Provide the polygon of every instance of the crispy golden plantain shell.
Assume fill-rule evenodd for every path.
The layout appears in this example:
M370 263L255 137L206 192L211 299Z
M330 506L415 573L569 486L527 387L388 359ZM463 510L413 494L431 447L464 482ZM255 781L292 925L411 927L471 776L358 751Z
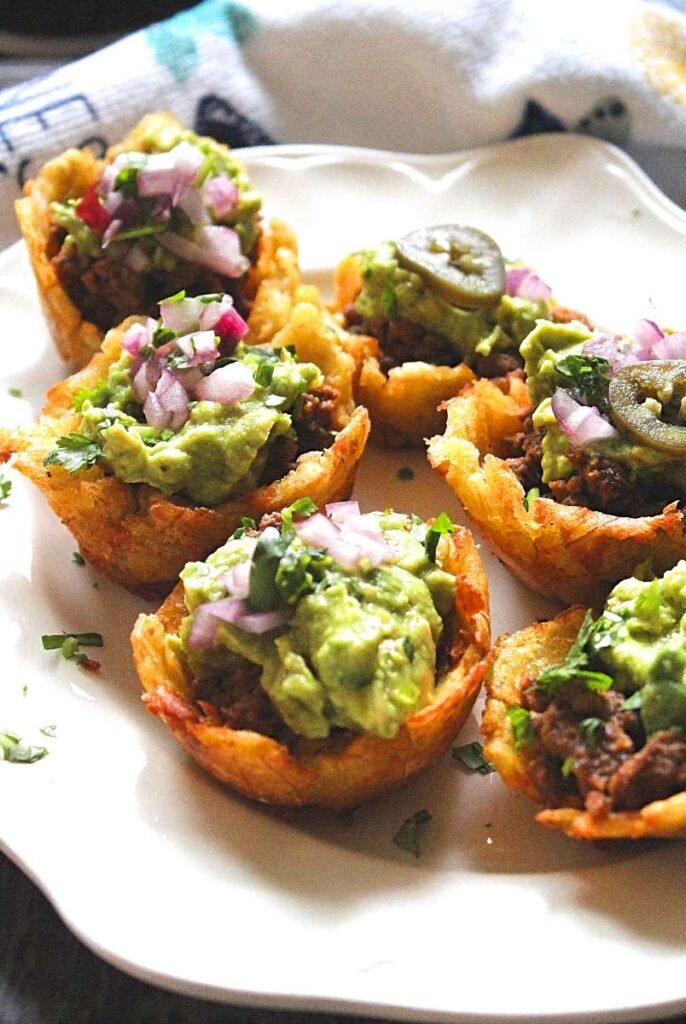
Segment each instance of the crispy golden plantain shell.
M469 530L460 527L439 545L440 564L457 576L455 606L458 628L447 671L439 678L432 702L409 719L392 739L343 732L327 741L300 741L291 749L269 737L252 731L229 728L191 702L189 675L167 637L176 634L186 613L182 584L178 584L156 614L139 616L132 634L134 661L145 691L148 710L160 716L182 746L210 773L250 798L271 804L294 807L312 805L334 808L351 808L409 780L427 767L445 751L469 715L481 685L490 638L487 577Z
M83 367L100 346L104 335L99 327L84 318L64 289L52 264L50 248L54 225L50 209L51 203L81 196L100 179L104 165L123 151L150 149L145 141L152 131L175 132L183 126L171 113L147 114L120 143L108 150L105 160L98 159L88 150L70 149L46 163L35 178L25 183L23 196L15 205L17 219L24 238L37 285L39 298L46 322L61 357L75 367ZM271 221L260 233L256 263L247 274L246 294L255 301L249 317L250 335L247 340L253 344L270 340L287 322L300 281L296 240L292 231L280 221Z
M492 657L492 668L486 680L487 697L482 726L485 742L484 751L508 786L539 803L544 802L537 788L535 777L530 770L533 759L533 747L515 748L513 733L507 714L508 708L520 705L522 691L529 679L537 677L547 668L563 661L576 636L584 616L584 608L574 607L547 622L537 623L515 634L499 637ZM536 814L536 820L547 827L560 829L575 839L638 839L646 837L686 838L686 792L661 800L655 801L636 811L613 812L601 817L592 816L589 812L573 807L548 808Z
M379 345L375 338L350 334L344 343L355 357L358 368L356 376L356 394L360 402L369 409L375 435L383 443L390 446L416 445L444 427L445 417L439 406L460 391L462 387L474 379L474 374L466 364L462 363L454 367L438 366L417 360L392 368L387 374L382 371L379 359ZM339 313L348 305L354 301L362 286L358 262L354 255L346 258L336 267L334 309Z
M248 516L259 520L267 511L278 510L306 494L319 505L349 496L370 429L367 411L352 404L352 357L342 350L325 311L311 303L298 303L273 344L294 345L300 360L316 362L328 382L339 390L333 417L338 433L330 449L302 454L295 468L281 479L212 508L197 507L181 499L167 498L151 486L124 484L98 466L74 475L60 466L44 467L43 462L58 438L79 428L79 415L72 410L72 399L81 388L91 389L120 355L122 334L133 318L108 333L101 349L83 370L54 385L48 392L45 408L34 427L20 432L0 431L0 462L15 454L13 466L39 486L50 506L76 537L83 557L116 582L144 596L160 596L171 588L185 562L205 558Z
M495 553L528 587L565 603L582 602L590 605L602 600L617 581L631 575L639 563L649 560L654 571L660 573L686 555L686 532L683 513L671 504L658 516L636 518L615 516L577 506L563 505L546 498L532 499L528 512L523 503L524 491L515 474L498 454L505 438L518 432L532 407L527 385L513 374L500 384L482 379L466 387L460 395L447 403L448 420L445 434L431 438L428 448L429 461L445 478Z

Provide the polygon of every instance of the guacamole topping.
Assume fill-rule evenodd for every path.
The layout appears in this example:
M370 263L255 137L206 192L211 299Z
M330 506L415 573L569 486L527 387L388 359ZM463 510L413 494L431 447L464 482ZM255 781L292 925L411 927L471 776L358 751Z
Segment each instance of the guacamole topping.
M299 736L321 740L336 727L391 738L411 715L430 701L434 686L437 645L454 604L455 578L440 568L431 556L431 529L419 519L392 512L361 514L355 501L328 505L324 516L306 499L283 512L281 525L258 530L241 528L203 563L189 563L181 573L189 615L183 623L177 644L195 678L228 676L238 657L260 667L262 688L288 728Z
M563 324L540 321L519 347L524 361L528 387L536 406L532 416L533 426L544 430L541 465L543 483L566 479L574 472L569 456L572 447L581 448L593 455L603 456L624 466L634 480L649 487L651 480L665 482L678 494L686 494L686 460L668 451L642 442L624 430L622 424L615 419L608 395L613 376L631 365L658 358L661 350L655 346L672 344L671 337L660 333L658 342L647 344L640 341L645 328L639 325L635 336L608 336L592 332L583 324L574 322ZM645 399L653 415L660 415L663 405L652 396ZM661 395L665 404L669 396ZM677 418L683 413L677 410Z
M242 166L224 146L190 131L166 126L150 129L143 151L123 151L106 167L98 184L89 188L83 197L50 204L54 220L67 232L64 245L75 247L81 257L92 260L111 259L124 262L135 272L173 272L182 260L199 264L228 277L240 277L249 267L248 255L253 250L259 230L260 194L253 188Z
M564 666L545 672L538 682L549 692L570 679L577 679L593 690L615 689L627 695L626 706L639 711L646 736L662 730L675 730L686 737L686 561L682 560L662 576L649 580L634 578L624 579L613 588L599 617L594 621L588 616Z
M258 486L273 443L280 437L292 439L301 410L303 393L323 379L317 365L298 362L290 349L246 346L241 340L248 327L234 309L230 295L211 295L188 298L181 292L162 303L160 320L133 324L123 335L121 356L109 369L108 376L91 390L77 394L74 404L80 415L79 431L60 439L54 451L45 459L46 465L63 465L73 472L99 463L125 483L146 483L165 494L182 496L197 504L212 506Z
M360 253L362 288L355 302L356 311L364 318L386 317L390 320L405 319L445 338L454 349L459 360L469 362L495 351L514 350L533 328L538 318L550 316L549 289L540 282L539 297L517 293L520 283L507 289L492 306L484 309L463 308L441 296L426 277L404 266L398 257L398 248L395 242L387 241L377 248Z

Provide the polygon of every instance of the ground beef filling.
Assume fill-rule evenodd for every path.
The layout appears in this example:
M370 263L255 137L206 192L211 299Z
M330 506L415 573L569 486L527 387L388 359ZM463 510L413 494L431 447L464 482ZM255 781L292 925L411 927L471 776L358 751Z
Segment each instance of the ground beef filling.
M434 365L455 366L463 361L462 356L446 338L402 317L393 320L380 316L367 319L361 316L352 304L345 307L344 314L346 328L350 333L374 337L379 343L379 361L382 371L386 374L392 369L405 363L420 360ZM494 352L487 356L477 356L472 366L479 377L501 377L523 366L523 361L518 353Z
M270 446L269 453L260 480L260 487L283 477L295 467L298 457L308 451L322 451L328 449L333 443L335 436L334 415L339 393L337 389L327 384L323 384L304 393L302 401L302 414L293 420L295 436L284 435L278 436Z
M228 279L200 265L181 261L177 269L169 272L153 271L144 273L135 270L124 261L113 257L96 260L80 256L75 245L62 246L65 235L63 229L56 229L47 254L53 253L51 261L62 287L84 318L105 332L131 315L158 316L158 305L161 300L182 290L191 295L230 293L240 315L246 317L250 311L243 294L244 278Z
M663 799L686 790L686 740L677 731L663 730L646 737L638 711L622 710L626 696L612 689L601 693L589 691L582 682L574 681L559 686L551 697L542 692L532 679L523 692L522 704L530 713L537 741L530 768L532 780L547 806L581 806L594 816L603 816L611 812L638 810L653 801Z
M522 431L504 440L500 452L525 489L538 488L544 496L552 498L561 504L579 506L614 515L637 517L659 515L669 503L682 499L667 483L651 480L650 485L642 487L636 483L629 468L615 461L571 447L566 454L574 469L568 478L543 484L541 478L542 441L544 432L533 427L530 416L524 422Z

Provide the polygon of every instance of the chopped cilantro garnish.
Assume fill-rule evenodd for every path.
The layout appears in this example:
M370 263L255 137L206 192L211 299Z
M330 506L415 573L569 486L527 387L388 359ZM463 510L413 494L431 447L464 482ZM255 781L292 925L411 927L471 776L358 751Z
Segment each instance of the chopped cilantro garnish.
M0 760L5 760L12 763L33 763L43 758L48 754L48 750L44 747L23 744L19 736L14 733L7 731L0 731Z
M638 689L624 700L621 705L620 710L625 711L639 711L642 705L642 691Z
M72 408L77 412L81 412L84 404L86 400L90 401L92 406L100 408L104 408L107 404L110 398L110 390L108 386L107 381L103 379L97 382L92 389L84 388L78 390L72 400Z
M495 771L495 766L484 757L482 744L478 740L464 745L452 748L451 753L453 758L459 762L469 771L485 775Z
M16 386L12 386L8 388L8 392L11 397L20 398L22 397L22 389Z
M571 354L557 361L554 368L555 383L569 392L576 398L598 407L602 413L608 411L607 391L611 368L609 361L603 358L591 355Z
M574 768L574 757L570 755L563 761L560 770L563 777L566 778L571 774Z
M586 746L590 750L594 750L598 747L602 733L604 729L604 723L602 719L595 717L589 717L580 721L578 727L583 740Z
M434 521L428 528L424 544L427 555L430 561L435 562L438 543L442 535L454 532L455 527L450 518L445 512L441 512Z
M248 607L254 612L271 611L282 606L281 597L276 582L276 578L281 560L290 544L291 537L281 534L275 535L265 532L260 535L254 550L249 579Z
M238 539L244 536L247 530L256 530L256 524L255 520L249 517L241 517L240 526L236 528L232 534L230 539Z
M408 661L412 661L414 657L416 649L415 645L410 637L406 635L403 638L403 651Z
M7 500L11 492L12 486L12 481L5 478L1 472L0 475L0 502L3 502Z
M399 468L397 472L397 478L402 481L409 481L413 480L415 475L414 470L408 466L404 466Z
M531 504L534 500L540 497L540 489L537 487L533 487L526 493L523 499L523 505L526 511L530 511Z
M81 646L91 646L102 647L104 643L101 634L92 632L73 634L46 634L41 637L43 650L60 650L64 658L68 660L74 660L83 668L94 671L100 668L100 663L87 657L80 649Z
M55 448L43 461L44 466L61 465L72 474L93 466L102 458L103 453L102 444L83 434L73 432L58 439Z
M420 827L431 821L431 814L427 810L423 809L416 812L409 818L405 820L396 833L393 838L393 843L401 849L411 853L418 858L420 854Z
M80 566L85 566L86 562L83 556L77 551L72 552L72 560L73 564Z
M506 713L512 729L514 740L514 744L516 749L526 746L535 741L536 735L531 719L530 713L527 709L517 706L513 706L508 708Z
M549 694L558 686L572 680L578 680L584 683L588 689L595 691L604 691L612 687L612 679L608 674L589 668L590 661L587 649L596 650L605 645L606 635L599 644L595 635L606 628L602 620L594 621L591 611L587 611L577 637L569 651L563 664L544 671L536 681L537 688Z
M300 519L308 518L317 512L317 505L308 497L304 497L294 502L282 511L281 515L285 529L292 529L293 518Z

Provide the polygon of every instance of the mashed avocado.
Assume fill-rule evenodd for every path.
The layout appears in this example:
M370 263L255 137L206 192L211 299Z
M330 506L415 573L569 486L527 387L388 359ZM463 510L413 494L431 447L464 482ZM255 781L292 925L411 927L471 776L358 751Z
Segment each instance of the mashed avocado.
M560 324L541 320L520 345L520 353L524 359L529 391L536 405L532 417L533 427L545 430L542 442L542 483L567 479L574 469L567 456L571 446L570 441L559 425L551 406L551 398L557 388L569 389L575 398L575 383L561 379L556 367L569 356L582 356L584 345L595 336L585 325L575 322ZM675 490L686 493L686 460L643 444L621 432L618 437L589 443L583 447L591 453L613 460L629 468L633 479L650 488L651 477L657 480L667 476ZM605 385L603 394L584 398L585 404L596 405L600 402L602 411L609 417L609 412L602 400L606 399L607 389Z
M640 712L647 734L664 729L678 728L686 735L686 562L682 561L661 577L648 582L633 578L622 581L611 592L598 624L598 636L604 636L598 651L598 658L613 678L615 687L628 695L640 690Z
M363 286L355 304L357 312L367 319L383 316L392 320L404 318L446 338L454 348L460 359L470 363L477 355L486 356L493 351L514 350L534 326L537 319L549 315L549 303L504 295L495 307L477 311L460 308L437 295L419 274L402 267L398 261L395 243L387 241L377 248L360 253Z
M258 383L249 396L231 404L204 400L190 401L186 422L177 430L153 427L145 422L132 388L131 376L132 356L126 351L110 369L106 384L99 397L85 399L81 405L82 433L102 445L102 459L116 477L126 483L146 483L165 494L178 494L200 505L212 506L257 487L273 441L282 436L293 437L293 418L297 413L299 399L309 387L321 381L321 373L316 365L299 363L287 350L252 349L241 344L235 350L233 360L250 368Z
M237 655L262 667L261 684L286 725L297 734L311 739L326 738L334 727L391 738L404 721L430 700L434 684L437 644L454 602L455 577L440 569L429 557L424 543L429 529L421 521L388 511L363 517L367 532L371 528L388 547L387 561L375 567L364 557L352 568L343 568L326 550L302 541L286 515L279 535L234 536L203 563L189 563L181 574L189 616L183 621L180 648L195 677L228 676ZM256 635L227 622L220 623L213 645L198 647L190 643L195 611L205 604L231 596L226 581L231 569L252 559L248 605L267 572L273 589L271 605L283 608L283 623L273 631Z

